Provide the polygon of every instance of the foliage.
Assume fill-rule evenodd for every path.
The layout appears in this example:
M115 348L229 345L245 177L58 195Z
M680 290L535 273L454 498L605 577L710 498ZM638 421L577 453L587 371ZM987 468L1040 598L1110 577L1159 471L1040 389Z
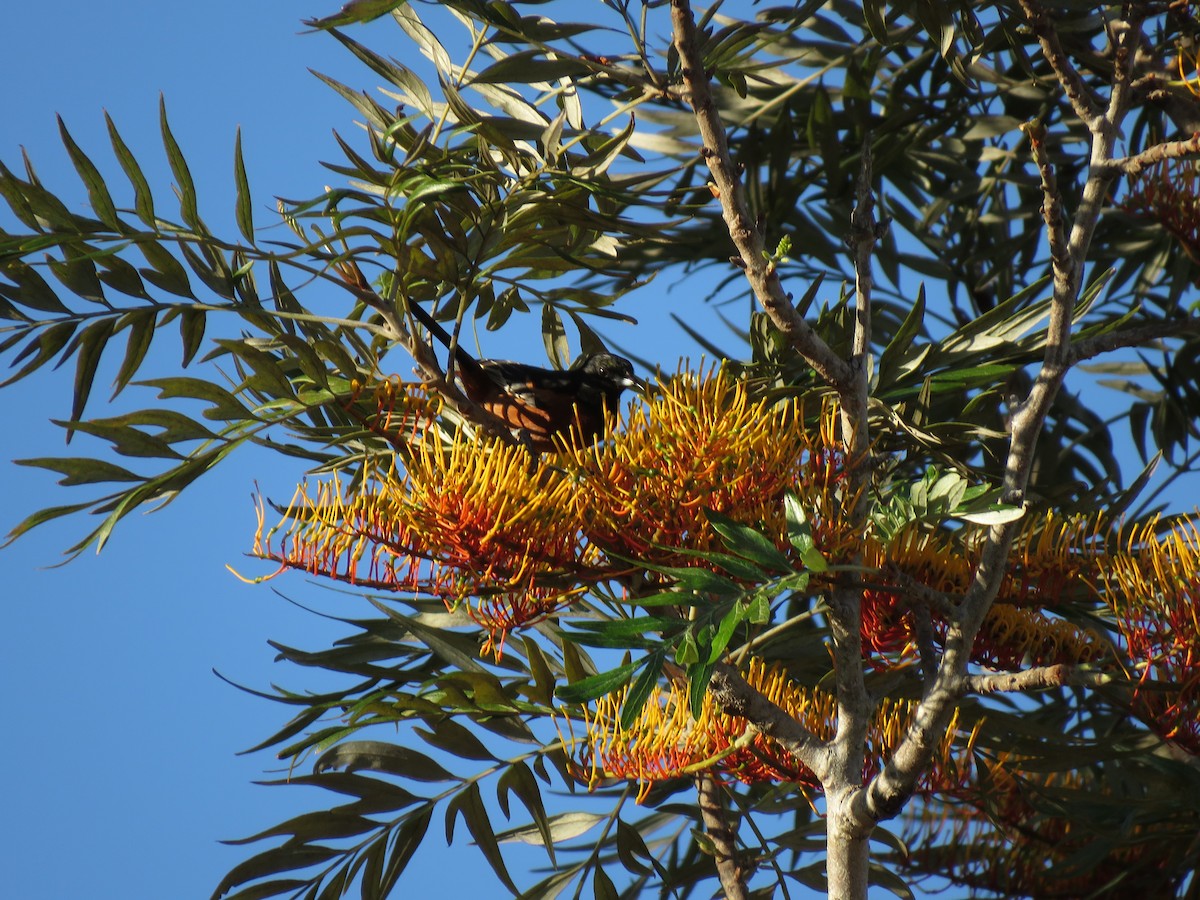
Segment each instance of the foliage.
M359 587L371 609L330 649L277 648L283 660L345 676L330 693L272 691L293 717L264 742L299 772L287 780L349 798L245 839L271 843L227 874L216 896L388 896L421 846L461 822L506 889L523 896L672 894L789 895L798 885L863 896L869 835L884 845L869 877L905 897L905 881L962 884L985 896L1116 896L1150 883L1163 895L1189 890L1197 860L1197 528L1154 499L1191 470L1197 408L1194 235L1198 100L1174 71L1173 42L1193 39L1198 26L1187 4L844 3L711 7L691 26L686 4L607 2L591 22L557 22L558 4L356 2L317 22L385 84L371 95L323 77L367 126L329 167L338 183L312 200L279 204L290 238L263 238L239 144L234 155L236 237L220 237L204 223L187 162L162 110L162 141L176 184L169 213L111 120L108 128L122 176L104 176L62 124L62 140L91 201L89 214L73 213L25 160L21 173L0 166L0 191L18 228L0 234L0 346L17 382L51 362L76 366L70 432L96 436L121 458L24 459L102 495L31 514L11 534L86 510L102 519L71 551L102 545L124 515L171 498L247 444L305 460L312 474L288 508L263 507L256 555ZM731 328L717 334L694 297L677 298L676 321L723 364L662 375L599 443L533 459L511 435L488 431L406 311L431 302L459 334L473 320L493 331L537 307L549 360L604 348L603 325L631 321L651 279L702 278ZM153 406L114 417L91 417L93 383L105 354L120 354L114 393L136 384L158 392ZM191 376L150 377L150 345L173 327ZM550 872L534 883L509 871L506 844L543 847ZM397 25L390 57L353 39L353 24L386 16ZM426 383L403 385L383 374L396 346L414 356ZM1116 446L1127 433L1147 470L1127 481ZM1099 356L1094 382L1062 381Z

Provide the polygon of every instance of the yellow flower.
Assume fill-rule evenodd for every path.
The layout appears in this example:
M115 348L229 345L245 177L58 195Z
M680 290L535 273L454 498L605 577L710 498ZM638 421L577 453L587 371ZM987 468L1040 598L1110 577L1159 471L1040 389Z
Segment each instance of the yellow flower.
M577 767L580 777L592 786L607 778L638 780L640 801L657 781L705 772L745 782L790 782L813 792L821 787L814 774L771 738L752 728L746 720L719 709L711 694L706 694L699 718L691 717L686 684L673 680L664 688L656 687L629 728L621 725L621 711L629 693L627 688L599 699L593 709L584 709L586 737L573 743L580 744ZM748 683L820 739L832 739L836 727L837 705L832 694L793 683L778 662L767 669L759 659L753 659L744 675ZM916 701L887 699L880 704L868 737L868 757L863 778L872 777L903 738L917 705ZM947 731L929 781L940 785L948 779L957 785L967 772L973 734L966 740L966 750L955 755L950 751L957 734L957 715Z

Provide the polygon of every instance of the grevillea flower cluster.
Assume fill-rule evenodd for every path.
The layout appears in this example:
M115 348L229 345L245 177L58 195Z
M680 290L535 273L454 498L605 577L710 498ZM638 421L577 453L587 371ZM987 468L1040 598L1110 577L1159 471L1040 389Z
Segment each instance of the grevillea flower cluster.
M1030 517L1015 537L1009 563L995 601L974 644L973 662L998 670L1015 671L1030 665L1094 662L1108 655L1109 645L1097 631L1046 613L1070 605L1101 603L1093 583L1106 561L1097 521L1049 516ZM901 532L887 544L868 542L865 554L868 564L881 568L881 580L864 592L862 634L865 649L877 668L888 668L902 661L913 661L916 657L914 607L926 609L939 639L944 634L947 616L971 584L977 562L976 548L958 535L936 533L916 525Z
M848 495L847 461L839 449L836 405L827 402L811 425L797 400L754 399L745 383L720 370L661 378L657 392L610 427L598 444L535 457L516 444L459 430L450 436L438 421L438 401L418 387L384 384L376 393L377 413L362 418L365 427L395 447L386 462L353 477L330 477L302 484L281 523L268 531L261 511L255 553L280 565L380 590L439 597L477 622L489 637L484 647L499 657L510 632L559 613L595 589L610 592L628 574L672 566L707 567L737 581L739 577L708 557L726 549L709 513L750 525L799 571L807 567L788 530L785 496L794 495L805 512L815 549L830 566L866 566L862 624L864 656L878 670L916 662L919 637L941 643L958 602L976 577L978 529L937 529L916 522L885 541L855 530L846 511L864 498ZM1019 529L997 599L976 638L973 663L1005 672L1060 663L1115 666L1111 639L1069 615L1107 610L1138 670L1137 712L1158 734L1200 753L1200 630L1196 619L1200 542L1189 522L1160 535L1160 522L1132 533L1114 550L1110 526L1098 519L1030 515ZM779 746L706 700L701 717L693 720L683 684L659 686L632 722L622 726L623 692L603 697L583 712L587 736L575 762L586 781L624 777L648 785L704 769L740 781L782 781L815 789L815 777ZM818 736L830 736L837 714L831 698L751 659L745 677ZM913 711L908 701L884 701L873 726L868 778L899 740ZM957 784L965 769L950 750L971 743L951 728L930 784ZM812 571L808 589L819 594L838 576Z
M1158 223L1178 241L1181 247L1194 263L1200 263L1200 186L1197 182L1200 172L1194 159L1170 159L1162 161L1130 179L1128 194L1121 204L1122 208L1131 214L1149 217Z
M806 502L818 545L828 554L838 555L849 536L839 533L838 486L845 470L842 455L837 449L835 406L827 404L816 429L805 428L802 407L794 400L753 399L744 385L721 369L707 378L684 373L664 383L662 393L645 406L634 407L621 431L612 422L606 440L593 447L573 449L560 463L587 480L573 498L577 516L592 540L619 553L655 565L695 565L697 552L721 549L719 536L710 526L704 512L709 509L760 527L784 552L789 551L782 498L789 491L800 494Z
M689 710L688 685L672 679L665 688L655 688L635 720L627 726L621 725L621 710L627 696L627 689L606 696L585 712L585 739L568 741L579 748L576 770L582 780L593 786L608 778L637 780L640 785L639 801L657 781L691 775L702 771L745 782L789 782L807 791L820 788L815 775L770 737L758 732L743 718L725 713L708 694L699 717L694 719ZM833 696L819 689L803 687L790 680L780 663L768 667L754 658L745 673L746 682L820 738L832 739L838 708ZM917 705L916 701L891 699L882 700L868 734L868 750L864 778L873 776L903 737ZM946 732L925 785L938 788L963 783L970 772L972 735L959 735L956 715ZM963 739L955 750L955 739Z
M826 414L814 435L805 430L797 401L752 400L745 385L721 370L704 377L685 372L661 381L659 392L646 405L633 408L623 429L612 423L603 443L533 459L521 446L460 431L449 440L428 426L431 401L419 389L385 386L378 395L379 414L366 423L376 434L398 422L402 429L391 436L398 451L391 462L355 481L333 478L302 485L280 526L267 531L261 519L255 555L295 568L362 586L443 597L451 607L464 604L468 614L488 631L491 649L499 651L508 632L546 617L591 587L627 572L626 559L662 564L695 564L696 558L680 551L712 550L720 540L705 515L707 509L763 525L782 551L789 551L782 501L785 490L802 491L813 502L815 531L830 545L839 540L833 495L842 459L834 448L832 414Z
M1125 534L1122 549L1102 571L1098 580L1105 588L1105 597L1116 619L1139 685L1133 708L1158 734L1195 754L1200 754L1200 612L1200 531L1195 520L1184 518L1168 528L1157 518Z

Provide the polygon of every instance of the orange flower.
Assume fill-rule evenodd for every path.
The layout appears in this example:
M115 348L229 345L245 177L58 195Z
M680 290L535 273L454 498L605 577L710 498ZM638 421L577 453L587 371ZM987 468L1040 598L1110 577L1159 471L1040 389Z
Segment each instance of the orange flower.
M802 410L797 400L752 399L746 384L722 369L703 378L687 372L661 382L661 392L644 407L635 407L623 432L610 431L604 444L573 450L565 461L581 480L582 489L572 497L591 540L618 554L660 565L694 565L694 558L673 551L675 547L695 552L721 548L721 541L704 516L706 508L764 529L782 551L789 551L782 502L785 491L800 491L808 505L820 547L845 539L837 534L838 484L843 463L832 432L836 419L832 405L827 407L816 434L805 429Z
M1120 207L1131 214L1146 216L1156 221L1179 241L1180 246L1193 262L1200 263L1200 187L1197 183L1200 172L1194 159L1166 159L1137 175L1130 177L1128 194ZM1195 88L1188 82L1189 89L1195 92Z
M1069 598L1099 601L1092 580L1107 558L1098 548L1099 522L1078 518L1063 520L1050 515L1041 519L1030 518L1014 541L1010 561L995 602L976 639L971 659L978 664L1014 672L1026 665L1092 662L1107 653L1107 644L1094 632L1044 613ZM976 565L975 548L962 534L935 533L916 525L901 532L886 546L872 541L867 544L867 564L899 572L922 588L944 596L945 604L953 603L969 589ZM864 650L905 662L915 659L915 635L910 610L921 598L905 597L911 588L900 582L891 590L874 588L864 593L863 632ZM933 624L936 635L944 633L946 621L934 611Z
M480 441L460 432L448 448L428 439L410 449L402 468L370 475L357 484L344 484L336 478L318 484L314 490L303 484L285 517L286 529L263 535L261 521L254 554L292 567L371 588L421 592L442 597L451 606L472 597L466 611L489 631L497 651L507 630L539 619L577 595L581 583L610 577L600 553L585 539L565 500L572 483L548 463L532 466L524 449L489 440Z
M703 771L749 783L765 781L793 783L815 792L820 786L814 774L772 739L750 727L746 720L720 710L711 695L706 695L699 719L691 717L686 685L673 681L664 688L656 687L629 728L621 726L621 710L628 696L628 688L600 698L593 709L585 709L586 736L578 755L577 771L591 786L607 778L636 780L640 783L639 802L656 782ZM744 676L749 684L823 740L832 738L836 727L837 703L831 694L793 683L778 662L769 668L754 658ZM868 738L868 758L863 778L872 777L904 736L917 705L916 701L885 699L880 705ZM959 783L967 769L973 735L966 740L967 748L957 761L950 749L957 735L957 717L948 729L929 783Z
M489 647L498 652L507 632L547 616L597 584L612 579L626 564L611 563L603 551L658 563L694 564L695 557L679 552L719 548L721 540L704 515L707 508L766 529L788 553L782 501L785 490L801 490L812 514L814 534L828 545L837 545L841 456L834 448L832 407L827 408L817 435L807 433L796 401L751 400L747 386L723 370L704 378L687 372L663 381L661 393L633 411L623 431L613 422L603 444L533 459L521 447L458 430L450 439L436 428L437 403L420 388L388 383L376 389L377 416L363 418L368 430L389 438L398 452L388 465L352 483L335 479L301 487L282 524L264 536L261 518L255 554L295 568L369 587L436 595L453 605L465 601L468 614L489 632Z
M1194 519L1184 518L1160 536L1162 521L1156 518L1126 536L1126 550L1101 572L1107 600L1114 613L1131 658L1140 671L1139 680L1148 689L1137 692L1135 710L1157 733L1195 753L1200 753L1200 623L1196 606L1200 601L1200 531Z

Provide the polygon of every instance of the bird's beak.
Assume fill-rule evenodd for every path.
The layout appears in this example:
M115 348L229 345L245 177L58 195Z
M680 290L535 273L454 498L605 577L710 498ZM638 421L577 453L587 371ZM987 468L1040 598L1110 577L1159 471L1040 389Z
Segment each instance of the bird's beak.
M622 380L622 387L633 390L638 393L644 395L648 392L649 384L636 376L630 376Z

